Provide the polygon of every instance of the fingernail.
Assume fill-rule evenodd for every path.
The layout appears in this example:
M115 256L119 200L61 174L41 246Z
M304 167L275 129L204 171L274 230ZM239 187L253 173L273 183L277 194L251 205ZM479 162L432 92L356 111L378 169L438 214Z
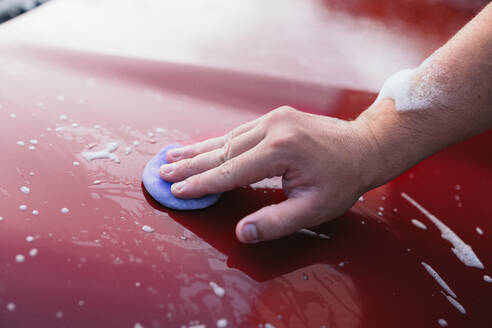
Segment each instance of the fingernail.
M172 158L176 160L180 159L183 154L183 148L176 148L168 151L168 155Z
M176 166L173 162L172 164L168 164L161 166L160 172L165 175L170 175L174 170Z
M259 238L259 236L257 230L256 225L251 223L248 223L243 227L242 232L241 234L245 242L253 242L258 240Z
M182 182L174 183L172 186L172 190L176 192L181 192L185 184L185 181L180 181Z

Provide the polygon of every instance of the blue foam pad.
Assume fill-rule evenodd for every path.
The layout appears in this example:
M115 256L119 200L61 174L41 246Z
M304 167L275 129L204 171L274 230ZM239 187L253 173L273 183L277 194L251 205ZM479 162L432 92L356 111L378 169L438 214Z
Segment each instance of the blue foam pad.
M183 199L177 198L172 194L171 189L172 183L163 180L160 175L160 168L163 164L167 164L168 162L166 158L167 151L174 148L180 148L180 145L169 145L161 150L157 155L148 162L144 170L142 178L145 188L152 197L161 204L169 208L180 210L192 210L206 208L216 203L221 196L221 194L216 194L204 196L200 198L190 199Z

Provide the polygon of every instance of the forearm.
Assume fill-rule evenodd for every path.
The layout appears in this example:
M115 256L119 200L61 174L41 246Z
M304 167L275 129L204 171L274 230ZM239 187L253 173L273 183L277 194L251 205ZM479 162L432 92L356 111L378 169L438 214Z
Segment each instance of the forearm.
M386 82L376 102L357 119L361 126L373 139L376 159L374 177L371 187L380 185L390 180L428 156L450 145L484 131L492 127L492 4L489 4L483 11L462 29L450 40L417 68L398 73Z

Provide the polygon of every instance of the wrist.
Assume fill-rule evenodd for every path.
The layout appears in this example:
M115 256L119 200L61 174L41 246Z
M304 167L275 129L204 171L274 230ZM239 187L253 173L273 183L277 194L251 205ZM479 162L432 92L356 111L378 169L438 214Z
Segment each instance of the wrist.
M408 112L397 111L394 107L394 102L390 99L384 99L374 104L356 119L355 123L368 148L367 155L368 160L364 169L366 179L367 190L373 189L390 181L440 148L438 139L428 132L432 130L427 128L428 122L424 121L416 111Z

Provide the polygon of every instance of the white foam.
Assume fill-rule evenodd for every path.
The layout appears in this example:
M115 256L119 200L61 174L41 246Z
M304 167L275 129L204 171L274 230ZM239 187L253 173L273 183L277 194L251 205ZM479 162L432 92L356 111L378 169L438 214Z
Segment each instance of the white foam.
M484 268L483 264L474 252L472 248L467 244L458 236L447 226L413 199L402 191L401 196L408 201L414 206L432 222L441 232L441 237L446 240L447 240L453 245L452 250L456 257L464 264L469 267L474 267L480 269Z
M413 97L412 90L413 81L416 75L417 69L404 69L397 72L388 78L384 83L375 102L376 103L385 98L390 98L394 100L395 104L395 109L400 110L409 110L421 108L427 108L427 101Z
M443 104L448 101L449 96L443 91L446 87L446 81L443 75L444 70L434 58L439 50L424 61L419 67L411 69L405 69L398 72L389 77L383 85L375 103L385 98L390 98L394 100L395 104L395 109L400 111L421 109L425 109L433 107L435 103L439 103Z
M78 161L74 161L73 164L74 167L79 167L80 165L80 163Z
M483 231L480 227L476 227L476 231L479 235L483 235Z
M34 248L29 251L29 256L33 257L37 255L38 253L38 249Z
M29 194L30 192L30 188L26 186L21 186L20 191L25 194Z
M219 328L224 328L228 326L228 321L226 319L222 318L222 319L217 320L216 326Z
M466 310L457 300L452 297L448 295L446 295L447 300L462 314L466 314Z
M22 147L23 146L26 144L22 141L17 141L16 143L17 145Z
M39 211L37 210L33 210L32 213L32 215L37 216L39 215Z
M15 257L16 262L21 263L25 261L25 256L21 254L17 254Z
M6 305L6 309L11 312L15 310L16 306L15 303L11 302L10 302Z
M151 233L155 231L156 230L151 227L147 225L144 225L142 228L143 231L146 232Z
M317 238L326 239L330 239L330 237L328 235L320 233L318 234L317 232L307 229L303 228L297 231L297 232L304 235Z
M221 287L216 283L212 281L210 283L209 281L210 288L211 286L214 292L217 296L223 298L225 294L225 289Z
M441 318L438 320L438 324L442 327L447 327L448 325L447 321L445 319Z
M26 242L30 242L29 243L33 241L34 241L34 237L30 235L25 238Z
M69 213L69 209L67 208L62 208L61 211L63 214L68 214Z
M425 230L427 230L427 226L425 224L418 220L414 219L411 220L411 221L413 225L420 229Z
M448 285L434 269L429 265L424 262L421 262L421 263L429 274L433 277L436 281L447 294L453 296L451 297L457 298L457 296L451 289Z
M27 210L27 206L25 205L20 205L19 208L19 210L23 211Z
M118 148L119 144L114 142L113 143L109 143L107 144L105 149L97 151L91 152L84 152L80 155L88 161L91 161L95 159L109 159L117 163L119 163L119 159L117 155L112 153Z
M484 275L483 278L484 281L490 283L492 283L492 278L488 275Z

